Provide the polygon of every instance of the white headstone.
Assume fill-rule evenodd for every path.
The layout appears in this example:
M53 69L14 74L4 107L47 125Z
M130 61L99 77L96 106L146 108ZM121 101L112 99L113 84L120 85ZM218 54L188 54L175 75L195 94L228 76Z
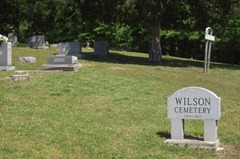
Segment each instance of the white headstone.
M78 58L76 56L72 56L68 55L66 56L54 56L48 57L47 61L47 65L66 65L77 64L78 62Z
M10 42L2 42L0 45L0 70L14 70L15 68L16 67L12 66L12 46Z
M1 56L0 61L0 66L11 66L12 64L12 50L11 43L7 42L2 42L1 46L0 47L0 58Z

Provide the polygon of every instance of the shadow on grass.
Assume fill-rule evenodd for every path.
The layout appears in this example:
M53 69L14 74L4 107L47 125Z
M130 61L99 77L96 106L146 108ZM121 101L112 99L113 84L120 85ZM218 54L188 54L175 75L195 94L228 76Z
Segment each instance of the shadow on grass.
M171 134L167 132L157 132L156 134L160 137L162 138L169 139L171 138Z
M171 134L167 132L158 132L156 133L159 137L167 139L171 139ZM203 141L203 138L190 135L184 135L184 139L198 140Z
M143 57L139 57L128 55L118 53L114 52L110 52L107 57L95 56L94 57L93 52L86 52L88 53L83 53L84 55L84 59L91 61L101 62L112 63L125 64L129 64L146 65L153 65L148 59L148 58Z
M144 65L149 66L159 66L178 67L199 67L203 68L204 64L204 62L202 61L193 60L184 58L181 58L166 56L163 57L162 62L161 64L154 64L149 61L148 58L144 57L136 56L132 56L130 52L129 55L123 54L116 52L110 52L108 56L108 57L93 56L93 52L83 52L84 56L84 59L91 61L102 62L109 63L128 64ZM240 67L239 65L235 65L219 63L211 63L211 69L218 68L228 69L235 70L240 69ZM140 53L138 54L142 54L144 53Z

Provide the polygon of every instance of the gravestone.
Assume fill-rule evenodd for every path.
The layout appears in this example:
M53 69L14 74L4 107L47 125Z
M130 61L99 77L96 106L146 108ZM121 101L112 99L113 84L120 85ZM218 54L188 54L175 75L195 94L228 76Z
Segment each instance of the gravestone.
M36 35L38 36L33 36L28 39L28 44L27 42L28 47L36 49L46 49L47 47L45 45L46 40L45 42L45 36Z
M23 75L18 74L16 75L12 75L10 76L12 80L17 81L22 81L27 79L31 77L27 74Z
M27 56L22 56L24 57L19 57L19 60L22 62L27 62L32 63L36 62L36 58L35 57Z
M77 70L83 66L80 64L78 64L78 58L75 56L68 55L64 56L54 56L48 57L47 62L46 66L45 64L44 66L50 67L46 70L54 70L71 71L79 71Z
M66 65L77 64L78 60L76 56L72 56L69 55L65 56L52 56L48 57L47 61L47 65Z
M81 46L79 42L65 42L63 43L59 43L58 46L58 55L63 55L61 56L70 55L75 56L81 58L83 56L81 50Z
M186 147L204 148L209 149L218 149L219 141L217 135L217 123L220 118L221 112L221 98L211 91L204 88L198 87L187 87L177 91L171 95L168 99L168 116L171 120L171 139L166 140L165 143L172 145L178 145ZM184 139L184 119L195 120L204 120L204 141L196 140Z
M91 49L90 44L90 40L87 40L86 43L86 49Z
M1 42L0 45L0 70L10 71L11 70L15 70L15 68L16 67L12 66L12 44L9 42Z
M15 33L9 33L8 36L8 41L11 42L12 46L16 46L18 41L17 36L17 34Z
M98 56L102 56L107 57L107 56L109 52L108 45L107 41L96 41L94 45L94 55Z

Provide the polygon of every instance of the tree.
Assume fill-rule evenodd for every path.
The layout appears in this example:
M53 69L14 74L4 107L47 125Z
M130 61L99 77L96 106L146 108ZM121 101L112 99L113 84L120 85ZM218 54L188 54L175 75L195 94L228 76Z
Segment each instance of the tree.
M146 24L145 27L148 28L149 32L149 60L154 63L161 63L162 54L161 43L160 35L161 23L161 19L166 10L169 6L174 0L147 0L149 1L143 0L125 0L124 4L123 5L123 10L127 15L131 15L131 18L133 18L138 21L142 21Z
M164 21L161 31L162 38L164 42L163 45L163 50L168 52L169 55L178 56L186 58L192 57L196 59L204 59L204 48L205 44L204 40L205 28L210 27L214 29L214 34L217 38L212 51L212 60L216 61L225 62L232 62L234 57L233 54L239 49L237 40L239 36L237 32L238 28L238 19L240 19L235 17L240 14L236 12L236 8L240 3L236 0L227 0L229 1L222 0L202 1L182 0L170 6L164 15L162 20ZM239 56L235 53L235 57ZM229 41L231 38L231 42Z
M0 4L0 8L1 12L0 21L1 23L0 28L1 34L5 34L6 35L10 32L18 32L19 24L19 5L20 1L16 0L10 0L12 1L6 0L2 0Z
M225 18L224 26L223 24L221 27L222 28L218 27L218 29L221 29L219 34L217 38L218 39L216 43L214 54L215 61L223 62L228 63L240 64L240 15L240 2L236 0L232 0L228 1L228 3L224 1L222 2L222 6L226 6L228 7L223 9L228 11L226 13L227 18ZM227 5L223 4L227 3Z
M149 59L154 63L160 63L162 54L160 35L161 18L164 13L168 7L174 0L147 0L149 1L143 0L114 0L116 1L108 0L95 0L83 3L81 10L84 20L91 19L91 22L96 22L96 19L101 22L104 22L109 24L113 22L117 22L126 23L132 27L136 27L136 24L144 24L140 27L146 27L149 32Z
M55 8L50 9L50 12L52 16L53 14L52 22L54 23L52 23L54 27L50 27L52 28L48 30L48 32L47 36L50 42L55 42L74 41L78 41L80 40L80 36L82 29L82 19L80 10L80 6L82 2L82 0L58 0L58 3L55 3L55 7L54 5L49 5Z

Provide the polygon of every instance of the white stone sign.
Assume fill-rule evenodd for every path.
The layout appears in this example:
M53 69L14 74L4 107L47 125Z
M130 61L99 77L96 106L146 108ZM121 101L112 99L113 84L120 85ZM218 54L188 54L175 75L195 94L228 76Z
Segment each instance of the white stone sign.
M217 137L217 122L220 118L221 114L221 98L211 91L204 88L198 87L187 87L174 92L168 99L168 116L171 120L171 139L166 140L165 143L170 144L174 144L192 147L204 148L217 149L218 147L219 141ZM184 119L204 120L204 141L186 140L184 138Z
M219 120L220 118L220 99L217 95L210 91L206 89L197 87L188 87L177 91L171 95L168 99L168 117L170 118L191 119L202 119L202 120L206 119L210 119Z

